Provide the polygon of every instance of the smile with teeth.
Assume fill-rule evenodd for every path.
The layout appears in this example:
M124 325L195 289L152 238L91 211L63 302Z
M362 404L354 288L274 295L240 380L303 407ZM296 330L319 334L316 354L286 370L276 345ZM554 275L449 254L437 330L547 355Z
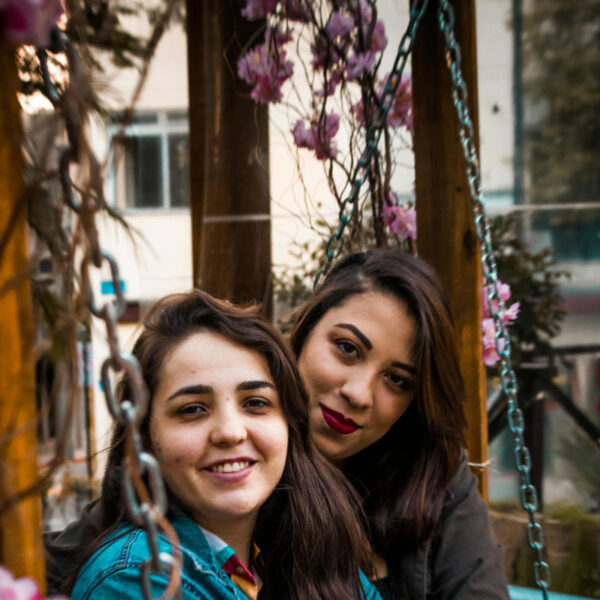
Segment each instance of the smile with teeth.
M236 472L248 467L253 463L250 461L237 461L235 462L227 463L223 463L215 465L208 467L208 471L209 470L213 472L224 473L231 473Z

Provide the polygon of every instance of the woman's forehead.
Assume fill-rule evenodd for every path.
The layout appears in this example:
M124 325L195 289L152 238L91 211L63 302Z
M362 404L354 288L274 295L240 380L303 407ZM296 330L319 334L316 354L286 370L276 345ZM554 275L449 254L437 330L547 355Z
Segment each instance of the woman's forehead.
M234 379L245 380L251 376L260 377L268 381L273 381L269 366L265 357L259 352L232 341L221 334L209 331L201 331L191 335L174 347L166 358L161 370L161 378L200 377L207 378L215 382L224 382Z

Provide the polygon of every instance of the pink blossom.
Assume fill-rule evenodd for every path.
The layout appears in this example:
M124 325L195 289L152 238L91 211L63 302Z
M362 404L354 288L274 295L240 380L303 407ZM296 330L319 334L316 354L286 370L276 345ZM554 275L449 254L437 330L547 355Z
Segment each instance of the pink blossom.
M410 76L405 76L402 79L394 95L387 118L386 123L389 127L396 128L403 126L413 133L412 104L412 93ZM363 100L362 99L353 105L351 109L355 119L360 125L364 125L365 121ZM379 99L383 98L383 92L385 88L385 84L389 76L388 74L378 85ZM376 107L373 103L371 106L371 117L375 115Z
M483 342L483 355L484 363L488 366L492 366L498 362L499 358L496 347L494 319L490 313L488 301L487 285L480 287ZM507 309L506 304L511 299L511 290L509 285L498 280L497 284L499 295L502 300L503 308L502 317L503 323L507 326L512 324L516 319L520 310L520 302L513 302ZM492 302L494 311L498 310L499 304L497 300ZM504 348L505 343L503 339L499 339L499 346L501 350Z
M354 19L350 15L346 16L342 13L338 11L333 12L327 25L326 29L331 38L334 38L348 35L354 29L355 25Z
M365 124L364 105L362 99L355 104L351 106L351 110L354 117L358 124L363 125Z
M371 51L367 51L367 52L355 54L348 57L346 68L346 76L349 81L355 80L361 77L364 72L368 71L372 68L375 61L375 53Z
M510 324L516 319L520 309L520 303L514 303L508 308L506 306L511 297L511 290L509 285L504 283L498 279L497 284L498 292L504 308L503 315L502 314L504 322ZM483 319L492 317L489 308L487 287L484 283L480 289L481 309L481 315ZM498 311L499 305L498 300L493 300L492 305L494 311Z
M371 22L372 18L372 10L371 6L367 0L352 0L350 4L356 16L356 21L361 23L363 27Z
M334 70L329 73L329 78L324 88L315 92L315 95L319 97L330 96L334 94L341 80L341 76L340 71Z
M327 37L319 36L311 46L311 52L313 56L311 63L314 69L318 69L323 68L325 64L332 65L337 63L340 59L344 58L343 51L343 45L328 43Z
M382 216L382 220L387 227L390 234L394 236L401 241L409 239L416 240L417 235L416 224L416 212L414 207L406 207L397 204L397 197L392 192L390 195L391 199L394 204L384 204Z
M286 60L286 53L284 49L274 50L268 40L263 44L259 44L244 54L238 61L238 75L247 83L253 86L251 97L259 103L277 102L281 100L282 96L281 88L284 82L293 74L293 62ZM277 32L268 35L274 35L277 40Z
M363 38L364 48L374 52L383 51L387 45L387 40L384 23L379 19L373 26L373 12L371 6L367 0L361 0L352 2L356 23L360 23L360 28ZM363 48L358 48L359 52ZM373 29L371 32L371 26Z
M267 16L267 14L275 9L278 0L246 0L246 6L241 10L241 14L249 21L263 19Z
M502 282L502 281L498 280L498 291L499 295L502 300L503 303L505 303L510 299L511 295L511 290L509 285Z
M43 600L36 582L32 579L27 577L16 579L12 575L8 570L0 566L0 600ZM63 597L53 596L54 600L68 600Z
M317 159L322 160L329 158L335 158L337 155L337 146L333 140L339 128L339 114L331 113L325 116L324 126L319 126L313 121L308 129L302 120L298 120L295 124L292 131L295 143L300 148L306 148L315 151Z
M486 366L493 366L499 361L500 357L497 351L495 333L495 328L493 319L490 318L482 320L483 346L483 361ZM500 350L504 350L505 342L502 338L498 342Z
M312 13L310 8L308 5L307 0L285 0L282 4L283 8L284 14L288 20L297 22L306 23L312 18Z
M385 32L385 28L382 21L377 21L373 29L372 35L370 40L366 40L366 44L369 49L375 52L382 51L386 48L387 44L387 40ZM367 35L369 30L369 25L365 29L365 35Z
M505 309L503 316L503 322L507 325L511 325L516 319L520 311L520 302L514 302L511 306Z
M16 45L27 44L42 47L49 45L49 35L63 11L61 0L0 0L0 24L4 27L0 32L0 38L4 37L10 43Z
M411 79L409 75L403 75L394 94L386 122L389 127L396 128L404 126L412 133L413 129L412 108L412 92ZM379 97L382 99L385 86L390 76L387 74L379 84ZM396 81L392 80L389 85L393 85Z
M314 133L312 129L307 129L303 120L297 120L292 130L294 138L295 143L298 147L302 147L312 149L316 148L316 141Z
M311 52L313 57L311 63L314 69L319 69L323 67L327 59L328 53L328 46L326 42L322 38L318 38L311 46Z

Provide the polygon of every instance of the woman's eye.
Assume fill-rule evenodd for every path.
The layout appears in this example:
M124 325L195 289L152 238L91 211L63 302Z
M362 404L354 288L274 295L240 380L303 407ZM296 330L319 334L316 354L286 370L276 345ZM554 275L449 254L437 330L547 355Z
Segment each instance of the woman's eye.
M250 398L244 401L244 407L252 409L262 409L269 406L269 402L263 398Z
M201 414L207 411L202 405L195 404L186 405L181 407L177 410L177 414L181 416L191 416Z
M400 390L404 391L409 390L412 386L412 381L405 377L399 374L395 373L389 373L386 377L392 386Z
M344 355L348 357L358 357L359 353L357 346L353 343L347 340L336 340L335 344L339 351Z

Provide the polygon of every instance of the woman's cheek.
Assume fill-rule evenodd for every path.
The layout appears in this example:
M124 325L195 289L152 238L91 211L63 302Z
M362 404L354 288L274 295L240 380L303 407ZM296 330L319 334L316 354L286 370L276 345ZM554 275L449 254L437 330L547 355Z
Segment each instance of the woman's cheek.
M260 445L258 449L262 454L271 456L280 461L283 465L286 459L289 439L288 426L283 418L277 418L268 423L263 422L260 431Z

